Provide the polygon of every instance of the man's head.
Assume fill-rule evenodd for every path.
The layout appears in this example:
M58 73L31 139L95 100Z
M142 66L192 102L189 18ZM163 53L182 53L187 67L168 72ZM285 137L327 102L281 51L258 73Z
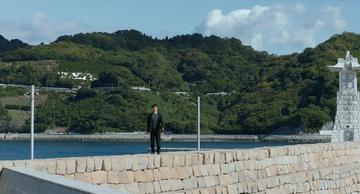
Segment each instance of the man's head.
M157 104L154 104L150 107L152 107L152 112L157 112L158 111L158 107Z

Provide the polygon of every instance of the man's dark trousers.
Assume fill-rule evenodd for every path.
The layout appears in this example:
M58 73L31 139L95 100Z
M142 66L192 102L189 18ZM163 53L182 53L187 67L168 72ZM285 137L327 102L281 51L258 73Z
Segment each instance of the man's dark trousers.
M151 149L151 153L155 153L155 140L156 142L157 150L156 150L159 155L160 151L160 130L152 129L150 132L150 137Z

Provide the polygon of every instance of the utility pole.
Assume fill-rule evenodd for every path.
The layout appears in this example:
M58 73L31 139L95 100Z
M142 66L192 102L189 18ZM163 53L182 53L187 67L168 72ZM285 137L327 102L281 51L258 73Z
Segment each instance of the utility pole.
M30 155L32 161L34 158L34 99L35 101L34 96L35 91L34 86L35 85L31 85L31 125L30 138L31 142Z
M200 151L200 98L198 95L197 102L197 143L198 151Z

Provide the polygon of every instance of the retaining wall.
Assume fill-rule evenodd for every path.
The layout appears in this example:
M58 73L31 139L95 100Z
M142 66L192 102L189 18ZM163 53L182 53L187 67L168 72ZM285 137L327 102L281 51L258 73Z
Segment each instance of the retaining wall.
M57 174L68 178L99 185L105 185L118 190L133 193L276 193L315 193L319 192L328 193L349 193L360 190L360 142L349 142L345 143L328 143L259 148L243 150L219 150L199 152L185 152L163 153L159 155L142 154L105 157L93 157L71 158L51 159L28 161L0 161L0 166L21 166L52 174Z

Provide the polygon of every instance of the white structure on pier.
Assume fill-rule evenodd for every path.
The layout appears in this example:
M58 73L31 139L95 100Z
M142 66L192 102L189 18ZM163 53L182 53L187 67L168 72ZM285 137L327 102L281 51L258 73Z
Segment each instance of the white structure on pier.
M345 59L339 57L337 64L333 66L329 66L330 70L335 72L339 72L339 89L337 93L337 107L335 121L333 126L331 142L355 141L360 141L360 94L357 89L357 77L356 72L360 70L360 66L358 63L358 59L351 56L349 51L347 51Z

